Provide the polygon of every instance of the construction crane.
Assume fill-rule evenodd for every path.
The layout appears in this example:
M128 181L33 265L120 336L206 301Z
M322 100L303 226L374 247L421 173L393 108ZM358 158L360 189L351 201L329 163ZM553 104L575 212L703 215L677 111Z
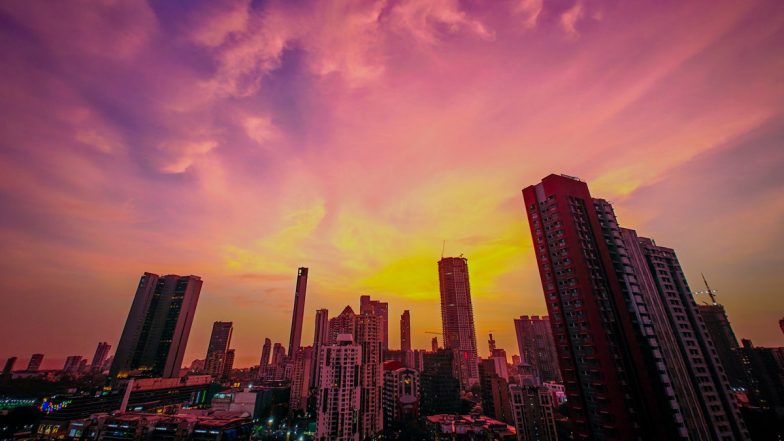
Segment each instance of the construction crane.
M716 300L716 294L718 291L714 289L711 289L703 273L701 273L702 278L706 288L705 290L698 291L692 294L695 294L693 295L707 294L710 298L713 305L718 305L717 301Z

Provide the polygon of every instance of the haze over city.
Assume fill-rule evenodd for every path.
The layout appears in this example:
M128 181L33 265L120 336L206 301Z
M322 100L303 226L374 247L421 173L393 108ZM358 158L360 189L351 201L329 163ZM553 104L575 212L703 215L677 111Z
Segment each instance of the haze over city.
M297 267L310 268L303 338L312 339L315 309L328 308L332 317L364 293L388 302L390 318L410 309L413 348L430 348L431 331L441 331L437 261L444 255L468 258L477 338L483 351L489 331L510 354L517 352L513 319L523 314L547 314L521 190L553 172L574 175L589 183L592 194L612 201L620 222L676 250L693 290L700 290L703 272L726 309L736 334L761 346L783 346L778 321L784 311L781 283L784 207L784 86L784 9L779 1L720 2L510 1L398 1L356 2L110 2L75 8L72 2L0 2L0 43L5 57L0 69L0 320L0 358L46 352L45 366L60 367L66 355L92 353L97 341L118 342L141 273L196 275L204 282L184 361L203 358L214 320L233 321L237 367L256 365L264 338L287 342ZM390 326L390 342L399 342L398 326Z

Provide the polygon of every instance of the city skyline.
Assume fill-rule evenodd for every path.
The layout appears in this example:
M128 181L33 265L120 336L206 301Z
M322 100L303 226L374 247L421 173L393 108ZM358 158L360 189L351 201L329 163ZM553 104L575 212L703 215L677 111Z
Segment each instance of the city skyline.
M11 68L0 71L3 123L0 150L0 270L0 334L15 336L0 342L0 361L15 355L22 370L33 353L45 354L41 368L61 368L68 355L92 356L97 341L107 341L116 350L140 273L199 275L204 283L183 362L204 358L213 321L231 320L238 367L255 366L265 337L288 346L292 312L293 270L311 268L302 332L309 346L317 308L327 308L333 317L364 293L388 303L390 348L400 341L397 316L410 309L412 348L430 348L431 331L439 331L439 291L436 267L445 240L445 255L469 258L476 332L482 342L489 330L509 356L517 352L513 318L547 314L518 191L552 172L578 176L612 203L620 221L676 249L692 288L699 291L702 272L716 290L737 336L761 346L782 346L780 327L784 298L776 296L782 248L784 99L780 83L781 3L764 1L709 6L703 3L622 5L569 0L554 2L494 2L490 7L443 0L426 9L415 2L349 4L331 11L272 2L191 5L119 4L82 8L15 2L0 4L1 38ZM70 326L55 333L41 331L67 316ZM308 23L309 33L290 23Z

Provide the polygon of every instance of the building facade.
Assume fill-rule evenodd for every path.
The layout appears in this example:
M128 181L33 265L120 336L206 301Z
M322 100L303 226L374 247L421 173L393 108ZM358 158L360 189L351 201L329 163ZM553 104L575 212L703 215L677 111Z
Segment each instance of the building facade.
M521 362L529 364L533 370L537 383L553 381L560 382L561 378L555 344L548 316L530 316L524 315L514 321Z
M393 369L384 370L383 402L384 428L386 432L393 432L402 428L405 422L418 419L419 413L420 391L420 373L412 368L400 367Z
M308 268L300 267L298 271L296 283L290 335L290 339L288 349L288 353L291 357L301 345L302 329L304 317L304 311L306 299L308 272Z
M464 390L479 382L477 346L470 286L467 259L462 257L444 257L438 262L442 323L444 343L444 348L456 351L458 355L460 381Z
M540 386L524 386L516 384L511 384L509 389L513 418L518 441L558 441L558 437L555 424L556 405L549 390Z
M404 310L401 316L400 323L400 336L401 342L400 347L402 351L412 351L411 340L411 329L410 314L409 310Z
M389 349L388 326L388 303L377 300L372 300L370 296L366 295L362 295L360 298L360 314L368 314L377 316L380 320L380 327L382 335L382 347L385 351Z
M319 370L321 377L319 383L317 402L317 417L316 440L321 441L360 441L357 409L360 407L360 374L362 351L361 345L354 345L352 334L341 334L336 337L336 343L322 346L319 358L321 365Z
M178 377L203 281L197 276L184 276L172 275L160 276L150 273L144 273L139 282L131 308L117 348L110 372L110 377L114 379L131 375L137 375L155 377Z
M221 377L224 371L224 367L226 363L226 357L230 344L233 331L233 322L228 322L216 321L213 325L207 351L205 358L205 373L217 377Z

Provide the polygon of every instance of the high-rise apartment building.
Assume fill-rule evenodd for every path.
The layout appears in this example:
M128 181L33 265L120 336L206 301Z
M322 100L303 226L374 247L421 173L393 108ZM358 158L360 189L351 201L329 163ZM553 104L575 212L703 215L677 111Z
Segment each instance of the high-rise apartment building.
M431 350L432 352L436 352L439 350L438 339L435 335L431 340Z
M216 377L223 377L224 368L233 332L233 322L214 321L205 359L205 373Z
M360 438L365 439L374 437L383 430L382 393L383 384L382 355L383 322L381 316L367 313L356 316L354 338L355 343L361 347L360 385L360 404L358 418Z
M658 349L663 357L690 439L743 439L748 437L737 403L718 352L693 296L674 250L657 245L652 239L637 236L635 230L621 229L621 235L634 271L635 279L651 317L654 331L659 338Z
M493 359L480 360L479 369L481 392L482 414L510 424L514 424L509 394L509 387L508 380L501 376Z
M91 362L90 366L92 370L97 371L101 369L105 361L108 357L111 346L108 342L99 342Z
M300 267L298 271L295 290L295 294L288 351L289 356L293 356L296 351L301 345L302 330L304 315L304 310L306 298L308 272L308 268Z
M77 355L73 355L67 357L65 361L64 366L62 370L64 373L71 374L75 374L79 373L80 369L80 365L82 361L83 357Z
M32 355L27 368L27 372L36 372L40 369L44 356L45 355L40 353L36 353Z
M739 345L725 310L724 306L715 302L708 304L701 304L697 305L698 310L703 320L730 383L734 387L743 387L747 386L745 373L739 355Z
M555 381L560 383L561 377L558 362L555 343L553 337L548 316L530 316L524 315L517 319L513 319L516 333L521 362L529 364L533 370L537 383Z
M388 368L385 362L384 367L384 382L382 403L384 418L384 428L387 433L402 429L406 421L417 420L419 413L420 389L420 375L418 371L413 369L404 367Z
M457 352L461 385L464 389L468 389L479 381L477 347L468 270L467 259L462 257L445 257L438 262L444 347Z
M377 300L373 300L367 295L362 295L360 298L360 314L368 314L378 316L380 320L380 327L382 334L382 347L385 351L389 349L388 340L388 303Z
M549 175L539 184L525 188L523 194L561 371L577 439L625 440L630 439L748 439L734 412L725 412L731 431L722 431L720 437L710 437L692 417L702 410L687 393L681 395L685 379L693 387L717 391L715 406L724 407L722 385L713 377L709 363L701 365L707 370L704 376L695 370L690 378L674 374L667 364L684 357L677 357L679 348L664 349L678 339L656 331L662 326L658 308L651 303L651 298L665 295L650 289L633 261L634 250L630 250L610 204L603 200L592 198L585 183L572 177ZM681 349L696 354L694 359L705 359L703 346ZM683 313L691 320L695 320L693 314Z
M320 348L324 345L329 344L330 335L329 328L329 314L327 309L320 309L316 311L315 320L313 348L312 352L313 362L311 363L310 388L317 388L319 377L320 379L319 368L320 364L318 359L320 352Z
M511 384L509 388L512 412L518 441L558 441L555 423L555 405L551 392L544 387L538 386Z
M429 353L424 353L422 357L421 386L421 415L454 414L460 413L461 405L459 371L455 357L455 351L443 349Z
M784 359L783 354L784 348L773 348L755 347L751 340L743 339L739 354L743 362L748 379L748 392L750 401L754 406L779 415L784 415Z
M400 331L401 347L400 345L402 351L412 351L411 340L411 329L410 314L409 310L404 310L401 316L400 323Z
M225 358L222 369L221 373L220 378L227 380L231 378L231 374L234 365L236 353L235 349L228 349L225 354Z
M160 276L150 273L144 273L140 280L110 371L110 377L114 379L131 375L137 375L155 377L178 377L203 281L197 276L184 276L172 275Z
M322 346L319 358L321 365L319 386L317 400L317 416L316 441L360 441L357 409L360 409L360 394L361 390L360 377L362 350L361 346L355 345L351 334L341 334L336 336L334 344Z
M346 306L342 312L336 317L329 319L329 343L334 344L337 340L337 336L341 334L349 334L354 335L356 315L350 306Z
M298 412L304 412L307 408L307 404L310 387L310 376L312 372L313 354L313 347L307 346L305 347L300 347L293 355L289 354L292 361L292 378L291 382L289 410L290 414L294 415Z

